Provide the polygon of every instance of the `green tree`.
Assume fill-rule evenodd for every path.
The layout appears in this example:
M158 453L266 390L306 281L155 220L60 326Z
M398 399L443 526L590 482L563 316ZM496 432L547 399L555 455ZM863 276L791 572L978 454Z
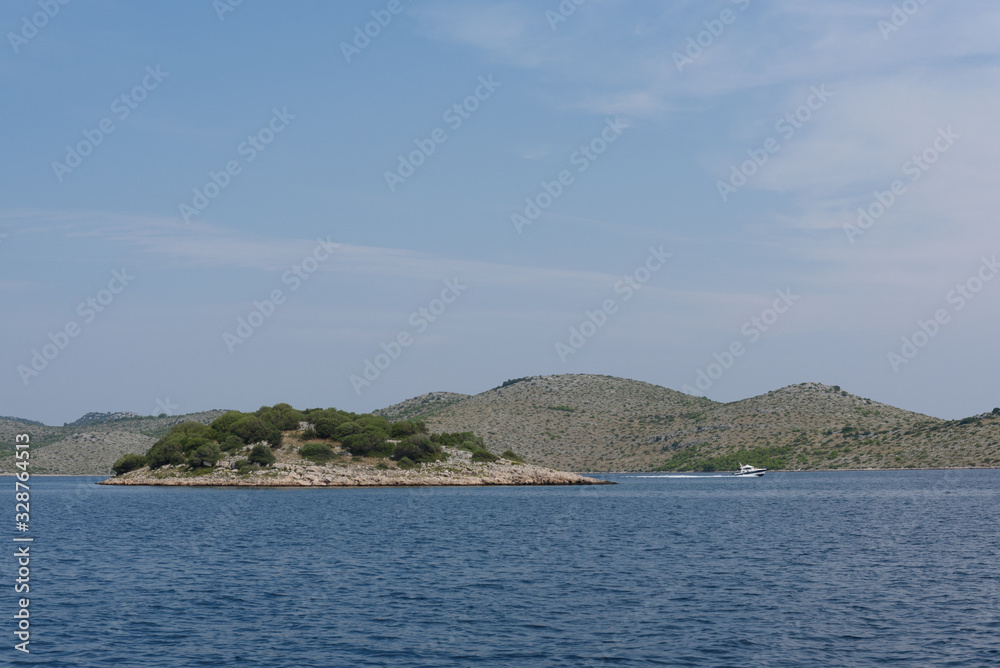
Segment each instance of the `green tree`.
M374 434L370 433L357 433L345 437L341 442L344 447L354 456L359 457L380 454L384 451L386 444L384 438L380 438Z
M160 468L165 465L183 464L186 460L183 449L177 441L164 439L160 440L151 447L146 456L148 466L152 469Z
M335 454L332 448L327 443L308 443L300 448L299 452L302 457L316 463L324 463L334 458Z
M229 434L221 444L221 449L227 452L234 452L245 445L243 441L237 435Z
M199 422L193 421L186 421L173 426L170 432L172 434L186 434L194 436L207 436L211 429L209 426Z
M397 460L401 460L405 458L415 462L426 461L434 461L438 456L441 451L441 446L435 443L425 434L416 433L406 437L403 441L394 447L392 457Z
M272 464L276 461L276 457L269 447L259 443L253 447L248 457L248 462L264 466L268 466Z
M334 437L338 440L343 441L343 439L349 436L361 433L362 427L353 421L346 421L337 426L334 432Z
M214 466L219 459L221 454L219 446L215 443L208 443L199 446L195 450L188 458L188 463L192 468L209 467Z
M264 406L257 411L256 415L266 422L279 430L286 431L297 430L300 422L305 420L305 416L302 412L295 409L287 403L279 403L272 407Z
M408 421L401 421L392 424L390 428L390 435L395 438L412 435L417 433L417 429L415 425Z
M128 472L139 469L146 465L147 461L145 455L131 454L126 454L117 460L112 467L115 475L122 475Z
M316 436L323 438L333 438L337 429L341 423L334 418L326 417L318 418L314 423L314 429Z
M230 431L242 439L247 444L256 443L266 440L272 428L257 416L248 415L242 417L231 425Z
M369 414L358 416L354 421L366 432L380 432L388 435L390 430L390 422L385 418Z
M211 423L211 428L220 434L228 434L232 433L232 425L245 416L245 414L239 411L229 411L217 418Z

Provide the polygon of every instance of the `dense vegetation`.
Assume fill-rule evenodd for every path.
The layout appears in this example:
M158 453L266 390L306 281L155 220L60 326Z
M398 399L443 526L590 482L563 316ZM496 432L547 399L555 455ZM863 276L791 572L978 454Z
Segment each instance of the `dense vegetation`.
M334 446L338 446L353 457L371 457L395 460L400 467L407 468L443 458L442 445L468 450L474 461L485 462L495 461L499 458L487 450L482 439L470 432L429 434L425 422L418 420L406 420L392 423L384 417L340 411L335 408L299 410L283 403L262 407L253 413L228 411L207 425L197 422L185 422L175 425L143 455L129 454L120 458L112 467L117 476L147 466L152 470L166 466L186 466L191 470L212 468L224 457L242 452L252 445L245 459L236 460L233 466L242 472L269 466L277 460L273 450L281 447L285 432L295 432L298 437L307 441L298 451L304 459L319 464L341 459ZM524 461L509 450L502 456L512 461Z

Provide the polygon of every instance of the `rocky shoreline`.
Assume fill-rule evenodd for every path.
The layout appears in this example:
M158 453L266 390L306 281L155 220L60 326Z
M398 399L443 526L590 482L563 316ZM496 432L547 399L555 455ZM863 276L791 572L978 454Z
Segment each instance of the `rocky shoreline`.
M372 461L325 464L278 462L272 466L240 475L235 469L219 466L205 473L188 471L185 467L164 467L154 471L144 468L107 479L98 483L103 485L284 487L407 487L430 486L519 486L616 484L612 482L532 465L502 460L489 463L472 463L470 453L446 448L449 455L444 461L421 464L411 469L379 468Z

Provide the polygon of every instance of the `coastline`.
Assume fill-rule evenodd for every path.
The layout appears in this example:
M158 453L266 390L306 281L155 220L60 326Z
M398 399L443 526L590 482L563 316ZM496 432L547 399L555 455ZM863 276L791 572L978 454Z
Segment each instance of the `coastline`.
M970 467L881 468L867 468L863 469L855 468L795 470L785 469L770 469L768 473L819 473L842 472L892 472L917 471L985 470L1000 470L1000 467L988 466ZM568 474L589 479L593 476L610 475L688 474L709 473L719 473L717 472L691 471L653 471L596 471L572 472ZM60 477L99 477L111 480L115 478L114 474L102 473L61 473L57 474L49 473L32 473L31 478ZM571 482L559 483L508 483L513 484L614 484L607 481L580 483ZM11 472L0 472L0 478L15 477L17 473ZM426 486L421 484L407 485L393 483L386 486ZM154 482L149 484L159 485L172 483ZM113 483L106 484L140 484L138 483ZM483 485L500 483L474 483ZM263 486L279 486L269 483ZM289 486L302 486L297 483ZM362 486L360 485L340 485L344 486ZM543 469L547 471L554 471L551 469ZM451 486L460 486L453 483ZM544 467L533 467L540 469Z
M229 467L219 466L207 472L193 472L182 466L161 468L151 471L146 467L117 476L112 476L96 484L114 486L213 486L264 487L424 487L604 485L616 483L567 472L505 460L487 463L472 462L470 453L448 449L449 457L444 461L421 464L409 469L390 467L380 468L371 461L325 464L279 462L270 467L241 474Z

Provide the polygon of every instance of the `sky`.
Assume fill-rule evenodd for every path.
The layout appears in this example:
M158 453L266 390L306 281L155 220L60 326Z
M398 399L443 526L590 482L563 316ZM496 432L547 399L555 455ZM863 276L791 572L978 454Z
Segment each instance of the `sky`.
M519 376L572 373L608 373L731 402L799 382L821 382L903 408L953 420L1000 406L1000 298L997 166L1000 162L1000 7L995 2L726 0L665 2L612 0L383 0L362 2L197 0L178 2L11 0L2 4L0 168L0 413L60 425L93 410L178 414L218 408L249 410L276 403L367 412L430 391L477 393Z

